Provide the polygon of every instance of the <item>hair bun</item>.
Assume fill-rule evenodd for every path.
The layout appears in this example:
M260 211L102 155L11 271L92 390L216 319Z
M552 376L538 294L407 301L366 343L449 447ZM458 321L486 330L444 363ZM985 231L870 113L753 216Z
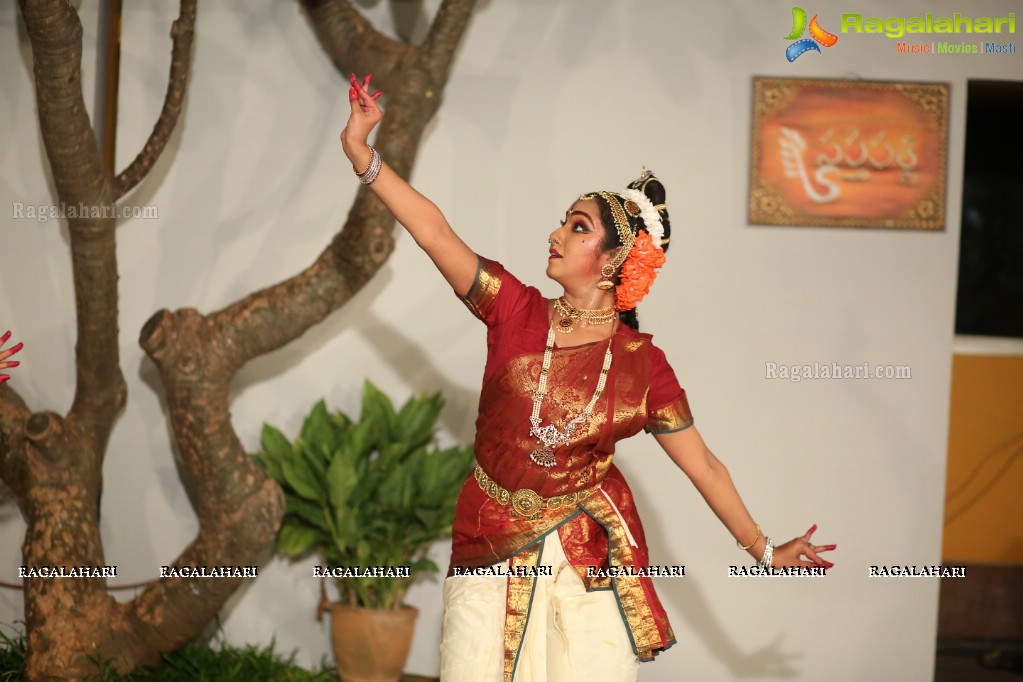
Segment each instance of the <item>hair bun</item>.
M644 169L640 177L629 184L629 188L641 191L651 202L658 212L663 228L663 236L661 240L662 250L667 252L670 242L670 222L666 205L666 190L660 180L649 170Z

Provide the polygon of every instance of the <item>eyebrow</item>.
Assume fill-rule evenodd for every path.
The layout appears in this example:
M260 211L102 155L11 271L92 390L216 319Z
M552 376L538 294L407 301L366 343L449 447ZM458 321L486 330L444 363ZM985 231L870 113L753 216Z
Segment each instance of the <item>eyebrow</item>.
M587 218L591 223L595 223L594 219L588 214L580 210L575 210L571 211L566 211L566 215L573 215L578 214L583 216Z

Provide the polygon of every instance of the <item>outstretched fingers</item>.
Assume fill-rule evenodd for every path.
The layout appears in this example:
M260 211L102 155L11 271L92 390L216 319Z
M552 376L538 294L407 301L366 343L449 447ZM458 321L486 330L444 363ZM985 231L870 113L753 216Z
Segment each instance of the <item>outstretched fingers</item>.
M365 111L367 112L379 109L374 101L382 95L382 90L371 95L368 90L370 82L372 78L372 74L367 74L362 83L358 80L354 73L349 75L351 86L349 92L349 98L354 110L356 103Z
M19 342L7 350L2 349L3 344L7 342L11 336L11 332L7 331L0 339L0 361L2 361L16 353L23 348L23 343ZM0 368L17 366L17 363L5 363L0 364Z
M810 540L817 527L816 523L802 536L801 540L806 544L801 553L805 556L815 565L829 568L835 565L819 556L818 552L830 551L836 549L837 545L833 544L829 545L816 545L811 543Z

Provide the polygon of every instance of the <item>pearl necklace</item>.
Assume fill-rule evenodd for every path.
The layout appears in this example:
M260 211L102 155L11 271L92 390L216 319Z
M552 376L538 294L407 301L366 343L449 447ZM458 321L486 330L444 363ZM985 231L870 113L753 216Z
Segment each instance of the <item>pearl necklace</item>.
M552 468L556 463L554 449L569 442L573 436L575 428L589 417L595 404L603 392L612 360L612 348L613 334L609 340L600 374L594 394L580 415L566 423L564 431L560 430L554 422L544 427L540 426L540 407L547 390L547 377L551 362L555 336L555 327L552 319L548 335L537 389L534 393L533 407L530 419L531 426L530 434L538 439L543 447L538 448L529 455L532 463L545 468Z

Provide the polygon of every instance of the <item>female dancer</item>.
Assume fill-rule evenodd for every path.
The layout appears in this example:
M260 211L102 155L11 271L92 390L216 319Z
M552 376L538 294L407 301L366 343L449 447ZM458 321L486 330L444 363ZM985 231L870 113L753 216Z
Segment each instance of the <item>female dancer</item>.
M20 364L18 361L8 361L7 359L22 349L23 344L20 342L8 349L4 350L3 345L7 343L12 333L8 329L0 338L0 370L16 367ZM0 373L0 384L2 384L11 378L6 374Z
M453 530L453 555L444 588L445 611L441 649L441 678L446 682L635 681L638 664L674 643L672 631L650 580L645 538L629 488L612 461L616 441L645 430L653 434L668 455L690 479L739 544L765 569L795 566L831 567L818 553L835 547L810 544L815 528L775 549L748 513L725 468L708 449L693 425L686 398L662 352L636 328L635 306L648 289L671 238L662 184L648 172L623 192L599 192L579 197L549 238L548 276L564 288L563 296L548 301L534 288L525 286L499 264L476 255L451 228L438 208L394 173L367 143L368 134L383 116L372 94L352 75L350 117L340 139L359 179L370 187L427 254L470 310L488 326L488 355L481 392L475 449L478 465L459 495Z

